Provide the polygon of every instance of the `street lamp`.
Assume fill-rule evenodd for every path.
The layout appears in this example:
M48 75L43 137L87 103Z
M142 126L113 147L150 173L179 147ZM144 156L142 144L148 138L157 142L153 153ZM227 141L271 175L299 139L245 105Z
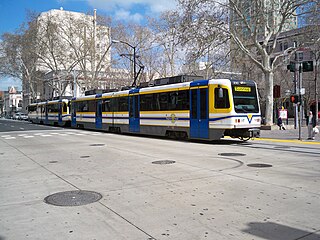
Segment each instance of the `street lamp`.
M133 49L133 76L134 80L132 86L135 87L136 87L137 74L136 73L136 46L134 46L126 42L119 40L112 40L112 43L122 43L127 45Z

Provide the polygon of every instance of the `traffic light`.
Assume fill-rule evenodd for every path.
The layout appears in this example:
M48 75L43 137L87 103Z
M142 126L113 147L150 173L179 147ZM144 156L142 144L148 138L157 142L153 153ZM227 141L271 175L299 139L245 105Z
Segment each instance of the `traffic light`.
M313 61L304 61L302 64L303 72L308 72L313 71Z
M290 70L290 72L295 72L295 63L294 62L290 62L289 66L288 64L287 66L287 70Z
M291 95L290 97L290 101L293 103L298 104L296 103L300 102L299 95Z

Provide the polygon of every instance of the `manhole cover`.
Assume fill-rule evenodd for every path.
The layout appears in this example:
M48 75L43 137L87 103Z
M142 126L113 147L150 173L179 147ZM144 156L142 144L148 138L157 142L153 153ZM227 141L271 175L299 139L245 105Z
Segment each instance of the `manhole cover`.
M239 153L220 153L217 155L226 156L244 156L247 154Z
M169 160L161 160L152 162L154 164L158 164L162 165L167 164L171 164L175 163L175 161Z
M80 158L90 158L90 156L80 156Z
M247 164L248 167L262 168L271 167L273 166L269 164L257 163L253 163L255 164Z
M89 146L104 146L106 144L92 144Z
M79 206L89 204L98 201L102 198L102 195L96 192L91 191L79 190L75 190L77 191L73 191L59 192L48 196L44 199L45 203L57 206Z
M49 161L49 163L58 163L58 161Z

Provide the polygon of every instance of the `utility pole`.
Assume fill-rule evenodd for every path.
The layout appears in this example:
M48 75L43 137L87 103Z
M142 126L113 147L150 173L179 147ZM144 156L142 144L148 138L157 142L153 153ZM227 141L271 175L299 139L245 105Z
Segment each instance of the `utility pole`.
M121 43L125 44L133 49L133 80L132 87L137 87L137 86L136 82L138 77L136 71L136 46L134 46L126 42L119 40L112 40L112 43Z

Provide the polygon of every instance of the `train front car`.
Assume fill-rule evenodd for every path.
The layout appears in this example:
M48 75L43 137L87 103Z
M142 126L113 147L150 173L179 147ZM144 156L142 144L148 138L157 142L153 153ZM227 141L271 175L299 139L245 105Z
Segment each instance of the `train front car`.
M258 137L260 136L261 119L261 115L256 85L254 81L248 80L239 81L237 80L230 80L229 88L231 88L230 95L231 99L230 100L230 116L227 116L229 124L224 133L224 136L229 136L233 138L239 138L243 140L247 140L251 138Z

